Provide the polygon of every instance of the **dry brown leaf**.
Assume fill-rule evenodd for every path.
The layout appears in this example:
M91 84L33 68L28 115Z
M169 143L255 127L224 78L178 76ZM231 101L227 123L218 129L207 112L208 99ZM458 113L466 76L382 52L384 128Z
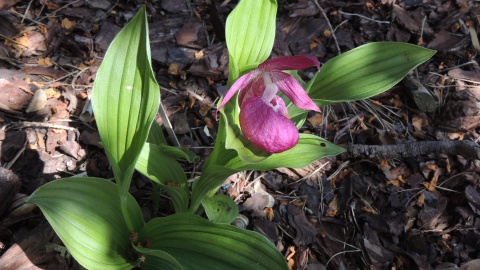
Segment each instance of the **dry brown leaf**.
M316 113L311 117L306 120L313 126L316 127L320 125L320 124L323 120L323 115L319 113Z
M423 207L423 206L425 203L425 195L422 193L418 198L416 202L417 205L421 207Z
M12 45L17 51L15 55L17 59L21 56L26 57L40 54L46 50L45 38L43 34L35 31L25 31L21 37L15 38L15 42Z
M295 254L296 253L295 248L294 246L290 246L289 249L289 254L286 258L288 266L289 264L290 269L294 269L293 268L295 264L295 262L293 258Z
M178 64L174 63L173 63L169 65L168 70L168 74L173 75L177 75L181 72L180 71Z
M50 67L54 65L50 58L48 57L44 58L40 58L37 62L38 65L46 67Z
M29 149L34 150L38 150L38 147L34 144L30 144L30 143L26 145L26 148Z
M69 30L70 29L74 26L75 26L75 22L71 21L67 18L64 18L61 23L62 28Z
M190 100L189 105L190 110L192 107L193 109L193 105L194 106L196 102L196 98L193 96L189 96L189 102Z
M381 214L378 211L372 208L367 206L363 206L362 209L364 211L368 213L370 213L374 215L376 215Z
M398 180L389 180L388 182L387 180L387 185L392 185L398 187L399 187L403 184L402 181Z
M45 90L45 93L47 97L47 99L54 98L55 98L57 99L61 97L61 93L56 91L56 90L52 88L49 88Z
M328 207L325 213L325 216L329 217L333 217L337 215L338 209L338 202L337 195L335 195L333 199L328 205Z
M376 100L372 100L372 103L377 106L382 106L382 103L380 101Z
M206 126L211 129L215 128L214 127L212 122L210 118L206 117L205 120Z
M415 113L412 117L412 125L414 126L415 130L420 132L422 131L424 126L428 124L428 121L423 118L420 116L416 114Z
M206 77L207 81L208 81L208 85L210 85L210 86L214 84L216 82L209 77Z
M197 59L197 60L202 58L204 55L204 54L203 50L201 50L197 52L194 54L195 59Z
M37 144L39 148L41 148L45 149L45 147L44 134L38 131L36 131Z
M407 222L405 226L405 231L409 231L413 226L415 224L416 218L410 218Z
M451 140L463 140L465 134L461 132L457 132L455 133L447 133L447 137Z
M292 205L300 207L303 207L305 205L305 201L301 200L296 200L291 202L292 204Z
M266 216L269 221L273 221L274 217L274 213L273 208L269 207L268 207L264 210L266 210Z

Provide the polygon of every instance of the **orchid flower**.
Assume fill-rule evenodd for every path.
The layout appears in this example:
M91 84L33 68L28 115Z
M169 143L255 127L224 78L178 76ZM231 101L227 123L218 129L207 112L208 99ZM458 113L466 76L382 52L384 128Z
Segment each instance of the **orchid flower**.
M260 64L258 68L240 77L231 87L226 94L218 109L221 109L239 90L238 102L240 109L240 113L239 118L242 131L248 140L258 148L270 153L279 153L287 150L295 146L299 140L299 133L294 123L289 119L287 108L282 98L277 95L278 91L284 93L293 103L297 107L304 110L320 111L319 107L312 101L297 80L291 75L281 70L295 70L307 68L313 66L320 68L320 63L314 56L308 55L302 55L300 56L294 56L280 57L266 61Z

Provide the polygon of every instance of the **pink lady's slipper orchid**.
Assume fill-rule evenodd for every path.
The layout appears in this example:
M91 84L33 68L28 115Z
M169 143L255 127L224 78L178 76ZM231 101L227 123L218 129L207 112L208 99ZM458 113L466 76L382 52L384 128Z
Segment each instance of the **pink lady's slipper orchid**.
M296 79L281 70L295 70L307 68L313 66L320 68L320 63L314 56L308 55L302 55L300 56L294 56L280 57L266 61L260 64L257 69L250 72L240 77L231 87L226 94L218 109L222 108L234 95L238 91L240 91L238 101L240 108L240 113L239 117L241 129L248 140L257 147L265 151L272 153L279 153L287 150L295 146L299 140L299 133L295 125L288 117L288 111L282 98L277 95L278 91L284 93L293 103L297 107L304 110L320 111L317 105L312 101Z

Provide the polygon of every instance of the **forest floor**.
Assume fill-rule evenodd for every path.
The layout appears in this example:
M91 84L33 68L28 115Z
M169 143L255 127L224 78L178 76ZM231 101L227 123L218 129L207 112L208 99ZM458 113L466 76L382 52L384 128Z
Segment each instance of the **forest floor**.
M311 54L323 62L368 42L383 41L408 42L436 50L434 57L409 74L408 78L386 92L367 100L323 107L321 113L311 113L301 132L314 133L348 149L347 154L321 159L302 169L281 168L266 172L248 171L236 174L227 179L222 190L238 203L240 211L249 221L247 228L263 234L274 242L293 269L480 269L480 151L477 143L480 138L480 72L479 61L480 2L470 0L367 0L345 1L279 0L276 37L272 56ZM79 269L38 209L22 202L39 186L55 179L81 174L109 178L113 176L99 141L99 136L88 104L96 72L111 40L136 12L143 1L107 0L42 0L38 1L0 0L0 269ZM225 42L225 19L238 1L188 0L154 0L147 3L153 66L161 89L162 100L180 144L196 152L201 160L193 165L183 164L191 179L201 173L202 163L211 151L218 123L215 118L216 101L225 93L228 73L228 55ZM171 214L173 209L167 198L163 198L159 211L154 213L151 197L152 186L144 177L136 174L130 191L140 203L146 220ZM305 71L302 75L307 78L313 75Z

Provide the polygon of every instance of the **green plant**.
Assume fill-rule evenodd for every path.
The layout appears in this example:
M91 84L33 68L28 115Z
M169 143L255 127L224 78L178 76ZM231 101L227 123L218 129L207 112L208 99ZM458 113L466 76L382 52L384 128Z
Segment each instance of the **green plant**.
M145 6L137 14L113 41L97 74L92 99L98 129L115 177L115 183L104 179L89 177L83 178L75 177L56 180L41 187L32 194L28 201L38 205L73 257L84 267L90 269L128 269L138 266L145 269L196 269L200 268L219 269L289 269L284 258L271 242L259 234L229 225L239 212L235 203L228 197L214 194L228 176L241 170L268 170L280 167L303 167L321 157L339 154L343 149L317 136L297 133L298 139L288 150L272 153L258 148L243 134L239 119L240 109L237 95L230 95L231 101L222 103L219 129L213 152L206 162L200 178L189 187L186 176L177 160L182 158L192 163L196 157L192 152L168 146L160 127L153 120L160 102L159 88L152 73ZM363 46L329 61L310 83L299 82L318 106L331 103L366 98L386 90L400 80L407 72L432 56L433 51L407 44L387 43L376 43ZM275 31L276 0L242 0L227 19L227 44L230 54L229 86L266 60L272 49ZM168 217L153 219L145 224L138 204L128 192L134 169L153 180L155 190L164 189L171 197L176 213ZM307 113L295 107L289 99L277 96L272 99L286 108L294 127L302 126ZM200 210L205 210L208 221L194 214ZM351 59L357 60L354 65L344 65ZM277 66L280 73L283 66L280 58ZM362 65L372 67L368 69L362 69ZM344 91L336 91L337 87Z

